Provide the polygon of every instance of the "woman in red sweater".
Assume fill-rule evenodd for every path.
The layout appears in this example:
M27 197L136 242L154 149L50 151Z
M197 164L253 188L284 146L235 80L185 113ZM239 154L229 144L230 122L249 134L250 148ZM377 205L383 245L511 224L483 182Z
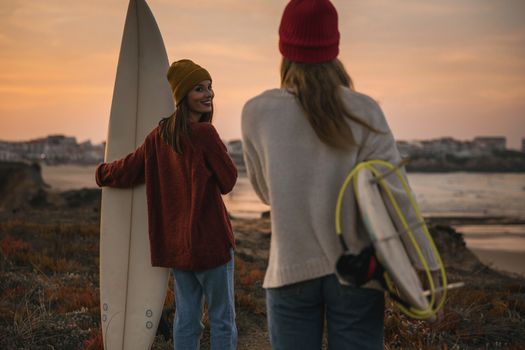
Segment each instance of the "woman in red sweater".
M211 333L211 349L235 349L237 340L235 320L233 281L233 250L235 243L231 226L221 195L231 191L237 179L237 171L212 123L214 95L211 76L206 70L190 60L184 59L173 63L167 73L177 107L174 114L161 120L158 126L152 130L138 149L124 158L110 163L102 163L96 170L97 185L124 188L146 183L148 210L148 220L152 265L172 268L175 280L175 295L176 311L174 323L174 344L176 349L198 349L203 326L201 321L203 304L207 301Z

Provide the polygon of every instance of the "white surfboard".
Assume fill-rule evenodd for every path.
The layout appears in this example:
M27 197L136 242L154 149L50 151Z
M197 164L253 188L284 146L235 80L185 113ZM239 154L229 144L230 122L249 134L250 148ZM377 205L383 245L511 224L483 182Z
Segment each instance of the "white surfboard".
M145 186L141 185L131 189L121 189L103 188L102 192L100 242L100 287L102 331L105 349L115 350L149 349L154 339L165 299L169 270L165 268L155 268L151 266ZM145 0L130 0L121 46L113 95L105 158L106 163L119 159L132 152L143 143L146 135L157 125L160 118L168 116L175 110L170 88L166 76L169 65L163 41L155 20Z
M377 184L373 182L374 176L369 169L364 168L357 172L356 177L357 184L355 194L363 222L372 240L378 259L386 270L400 293L401 298L406 301L415 308L421 310L427 310L429 306L428 299L424 296L421 283L411 262L399 235L388 213L381 195Z

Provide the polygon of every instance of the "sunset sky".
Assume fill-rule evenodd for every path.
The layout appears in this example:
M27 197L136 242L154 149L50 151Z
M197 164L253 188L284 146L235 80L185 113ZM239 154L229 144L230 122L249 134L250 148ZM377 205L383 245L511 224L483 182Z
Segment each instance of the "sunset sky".
M479 136L507 136L509 148L518 148L525 137L525 1L521 0L333 0L339 14L341 38L340 55L358 90L379 100L397 140L417 140L449 136L464 140ZM22 140L60 133L99 143L106 137L116 67L128 0L67 1L63 0L0 0L0 140ZM207 0L201 1L149 0L150 5L164 38L170 61L188 57L206 67L213 76L216 95L215 124L224 140L240 138L240 112L246 100L268 88L279 87L279 57L277 32L282 11L287 2L283 0Z

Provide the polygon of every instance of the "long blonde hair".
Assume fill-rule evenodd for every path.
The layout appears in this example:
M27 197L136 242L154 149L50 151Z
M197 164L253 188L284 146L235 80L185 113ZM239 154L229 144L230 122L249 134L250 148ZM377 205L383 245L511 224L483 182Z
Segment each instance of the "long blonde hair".
M176 153L181 154L183 153L182 143L181 140L184 136L187 140L191 138L190 117L190 110L187 101L187 97L184 97L183 99L177 107L176 111L170 116L162 119L159 123L159 134L162 140L168 144L174 149ZM213 116L213 108L212 111L208 113L203 113L199 121L200 122L212 122Z
M281 66L281 87L289 89L295 95L303 109L310 124L321 141L328 145L338 149L348 149L358 145L356 141L350 126L347 122L347 118L375 132L379 131L346 109L343 102L340 89L342 85L353 90L353 83L341 62L337 59L322 63L299 63L283 58Z

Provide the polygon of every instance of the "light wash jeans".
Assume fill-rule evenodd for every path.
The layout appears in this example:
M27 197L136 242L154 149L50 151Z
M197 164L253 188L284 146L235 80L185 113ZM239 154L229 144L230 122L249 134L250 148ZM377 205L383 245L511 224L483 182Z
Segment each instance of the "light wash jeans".
M231 350L236 349L237 341L237 330L235 320L234 287L234 259L232 250L232 259L227 263L218 267L198 272L184 271L172 269L175 280L175 296L176 310L173 326L174 346L175 350L197 350L200 346L200 341L203 329L202 318L204 302L206 300L208 307L208 315L209 319L212 350Z
M299 349L304 350L321 350L324 322L326 317L328 336L328 349L332 350L347 349L383 349L384 335L383 327L384 307L384 293L377 290L340 285L335 275L330 275L278 288L266 289L268 323L271 341L272 349L277 350Z

